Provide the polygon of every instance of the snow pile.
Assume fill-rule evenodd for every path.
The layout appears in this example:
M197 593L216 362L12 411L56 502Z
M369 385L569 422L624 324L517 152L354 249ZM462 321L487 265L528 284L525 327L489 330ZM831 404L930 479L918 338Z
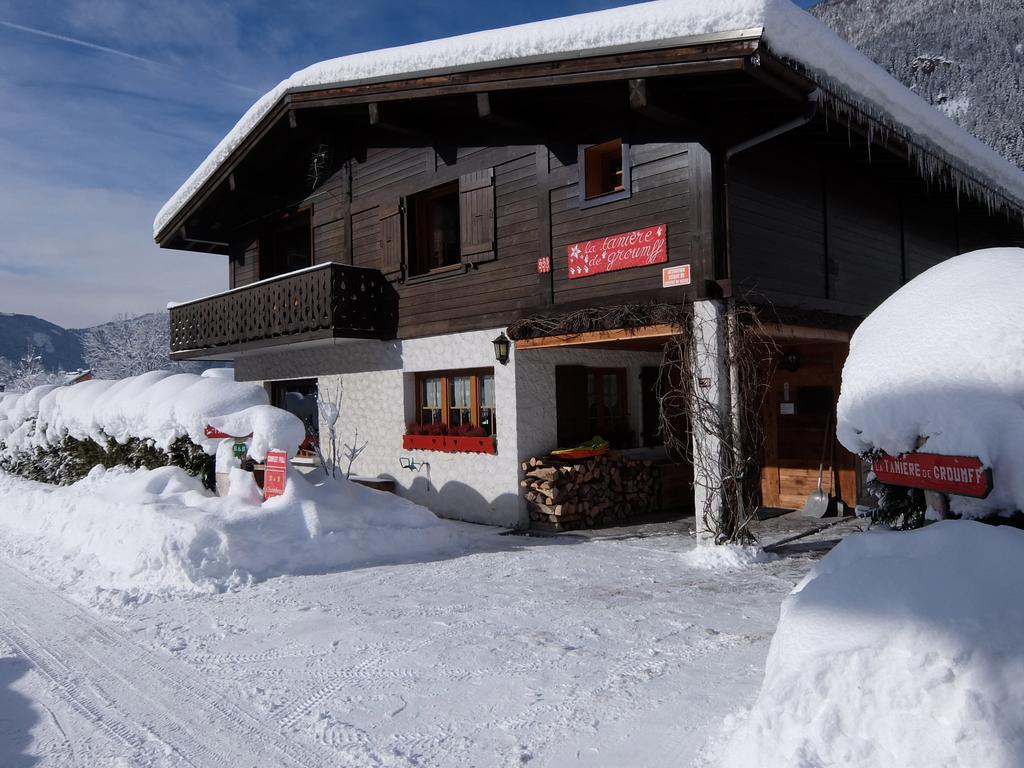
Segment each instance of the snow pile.
M682 555L682 559L686 565L697 569L713 571L736 570L773 561L779 558L756 547L724 544L719 546L698 546Z
M306 434L301 421L288 412L269 406L266 391L258 384L236 382L224 375L201 375L155 371L120 380L94 380L67 387L38 387L22 395L4 398L0 403L0 441L10 455L59 444L66 437L92 439L103 445L108 437L122 443L133 437L153 441L158 448L165 449L179 437L186 436L210 453L215 451L218 441L204 437L204 428L209 424L220 427L228 434L243 436L253 433L249 455L260 461L268 449L277 448L294 454Z
M876 532L850 537L824 558L784 602L779 625L770 649L763 687L748 719L741 723L724 753L721 768L846 766L850 768L887 768L891 766L929 766L1007 768L1024 765L1024 617L1023 531L968 521L945 521L911 533Z
M879 449L895 455L916 449L919 438L927 438L919 450L932 453L975 456L993 469L994 490L985 501L953 496L952 510L968 516L1024 509L1024 470L1019 459L1024 441L1024 313L1020 286L1024 284L1024 250L1007 248L973 252L939 263L901 288L872 313L854 334L844 371L838 409L837 435L843 446L856 453Z
M55 487L0 474L0 524L4 545L51 577L63 580L85 593L113 590L133 595L218 591L279 575L330 571L377 563L429 558L466 548L462 528L439 520L428 510L398 496L369 489L341 479L329 479L315 486L299 473L290 472L284 495L263 503L250 473L233 470L229 497L210 496L196 479L176 467L132 471L95 467L88 477L71 486Z
M753 37L760 33L772 51L796 63L841 98L856 105L943 157L967 176L984 178L1014 200L1024 201L1024 177L1018 169L925 102L803 10L788 0L662 0L341 57L317 63L292 75L258 100L245 114L159 212L154 222L154 238L286 94L297 89L391 80L432 73L497 66L539 58L566 58L585 52L640 44L652 47L686 44L686 39L716 33Z

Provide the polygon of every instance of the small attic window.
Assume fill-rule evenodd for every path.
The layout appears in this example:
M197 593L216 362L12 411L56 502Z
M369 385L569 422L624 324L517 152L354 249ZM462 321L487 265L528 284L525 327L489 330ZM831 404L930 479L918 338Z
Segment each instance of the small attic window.
M630 191L629 155L628 146L620 137L603 143L581 147L580 152L580 161L582 189L581 202L584 206L593 205L629 197Z

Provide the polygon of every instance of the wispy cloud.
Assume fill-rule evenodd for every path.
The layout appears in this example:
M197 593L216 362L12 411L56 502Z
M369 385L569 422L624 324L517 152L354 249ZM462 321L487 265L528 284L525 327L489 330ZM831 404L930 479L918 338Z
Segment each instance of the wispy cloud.
M0 20L0 26L77 46L99 52L122 57L142 63L154 65L159 65L159 62L124 51L64 35L54 33L43 30L6 21Z

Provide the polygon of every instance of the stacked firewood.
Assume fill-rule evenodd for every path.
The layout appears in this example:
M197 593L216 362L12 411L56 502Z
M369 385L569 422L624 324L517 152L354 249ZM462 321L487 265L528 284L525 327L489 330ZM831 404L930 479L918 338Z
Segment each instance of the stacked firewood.
M525 476L521 483L529 509L532 526L552 530L565 530L609 524L621 519L651 512L658 508L660 475L650 460L631 460L611 452L606 455L584 460L562 461L550 457L532 458L521 465Z

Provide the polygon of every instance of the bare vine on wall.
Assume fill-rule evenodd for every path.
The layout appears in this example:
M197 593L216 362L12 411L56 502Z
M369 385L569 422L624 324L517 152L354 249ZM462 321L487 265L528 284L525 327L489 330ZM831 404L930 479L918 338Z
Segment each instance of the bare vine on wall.
M728 375L736 380L721 383L732 391L730 397L719 399L715 390L700 374L698 359L719 353L707 338L695 333L692 323L681 323L678 332L665 343L658 393L662 437L670 456L685 456L694 468L694 483L703 490L703 508L695 510L717 543L749 544L757 540L751 528L756 515L764 434L761 413L768 392L772 365L778 354L777 344L767 333L754 308L730 304L724 318L728 331L724 346ZM706 451L707 446L717 446L717 451Z
M660 432L670 457L691 462L705 502L702 509L695 510L717 543L751 543L756 540L751 527L756 515L764 434L761 412L767 395L774 361L778 359L779 347L766 330L755 307L730 302L724 318L729 334L723 348L729 374L736 382L721 382L731 393L724 403L716 397L713 388L702 386L698 357L720 351L708 349L708 340L695 337L688 306L659 304L594 307L550 317L531 317L512 324L507 331L514 340L544 336L580 334L593 331L668 323L678 330L664 345L657 395L660 403ZM718 445L718 451L695 450L695 433L703 446ZM721 509L714 503L721 499Z

